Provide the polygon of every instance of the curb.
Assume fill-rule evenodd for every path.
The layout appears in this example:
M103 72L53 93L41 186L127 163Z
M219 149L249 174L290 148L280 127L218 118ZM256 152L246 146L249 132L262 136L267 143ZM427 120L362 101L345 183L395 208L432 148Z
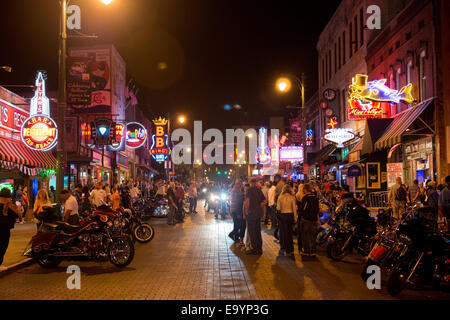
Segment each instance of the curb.
M0 277L2 277L20 269L33 263L34 263L33 259L29 258L25 258L20 261L12 265L6 267L8 268L0 272Z

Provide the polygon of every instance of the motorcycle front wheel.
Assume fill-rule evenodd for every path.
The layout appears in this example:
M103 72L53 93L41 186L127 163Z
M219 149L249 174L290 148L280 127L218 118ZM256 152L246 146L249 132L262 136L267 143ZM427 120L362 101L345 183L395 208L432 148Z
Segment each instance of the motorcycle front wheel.
M342 249L345 243L345 239L337 239L328 243L327 248L327 255L333 260L337 261L341 261L344 257L348 255L349 251L349 247L347 246L344 250Z
M35 258L34 260L42 267L48 269L57 267L62 261L63 260L61 257L47 256L48 257Z
M109 246L108 250L108 254L110 262L118 267L124 267L130 264L134 257L134 247L133 243L130 238L122 236L120 237L115 237Z
M329 235L327 230L326 229L322 229L317 233L316 240L316 244L320 246L324 244L327 240Z
M144 223L135 227L133 231L133 234L136 240L141 243L146 243L152 240L154 236L154 230L152 226L146 223Z

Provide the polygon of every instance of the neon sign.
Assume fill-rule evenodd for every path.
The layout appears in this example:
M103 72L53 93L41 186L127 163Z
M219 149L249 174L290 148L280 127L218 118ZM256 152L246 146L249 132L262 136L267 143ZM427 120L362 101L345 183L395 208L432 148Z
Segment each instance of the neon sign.
M407 103L412 103L414 100L411 94L412 84L409 84L399 90L395 90L388 87L385 84L387 80L385 79L376 80L368 82L368 75L357 74L356 76L352 78L352 83L349 88L350 95L348 101L349 105L348 112L348 116L349 120L357 120L371 118L383 118L383 112L381 105L382 102L396 103L400 103L401 101Z
M334 128L332 129L326 129L324 139L333 143L337 144L338 149L339 148L343 148L344 147L343 143L347 142L353 139L354 139L355 135L352 131L352 129L346 128Z
M141 147L145 142L147 139L147 131L143 125L139 123L135 122L127 123L126 142L127 147L133 148L133 149ZM118 131L116 125L116 136ZM118 133L121 133L120 129Z
M280 161L303 161L304 157L303 147L299 146L287 146L285 147L281 147L279 151L279 155Z
M309 127L310 128L307 128L305 132L305 136L306 146L312 146L313 142L313 140L314 136L313 138L314 132L313 134L313 129Z
M152 135L152 144L150 152L154 160L158 162L165 161L168 157L170 153L169 147L169 140L167 132L167 119L161 118L153 120L155 127L155 134Z
M328 128L332 129L336 128L337 124L338 126L338 122L336 118L337 117L333 117L329 119L327 123Z
M43 151L49 150L55 146L57 141L57 127L55 122L50 116L49 100L46 96L45 91L45 83L42 72L39 72L36 79L35 85L36 89L34 97L31 99L30 108L30 117L27 118L22 125L21 130L21 137L24 144L31 149Z
M271 162L270 148L267 144L267 129L265 128L260 128L259 131L259 146L257 147L257 151L256 158L257 162L261 164L267 164Z

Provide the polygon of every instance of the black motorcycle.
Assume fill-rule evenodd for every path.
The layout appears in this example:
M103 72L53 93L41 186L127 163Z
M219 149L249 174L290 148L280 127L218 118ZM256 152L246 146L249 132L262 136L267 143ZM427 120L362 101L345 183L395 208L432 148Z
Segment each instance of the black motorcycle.
M328 238L327 254L332 260L340 261L354 249L363 256L367 256L375 242L373 237L377 232L377 228L375 219L371 218L367 209L363 207L355 200L351 200L343 205L342 212L335 216L336 228L332 229Z
M332 229L336 228L335 224L336 220L333 218L335 210L335 205L329 202L325 201L321 201L320 206L320 211L319 215L320 221L320 226L316 232L316 244L320 246L326 243Z
M140 213L131 209L124 209L122 213L123 217L127 219L127 223L126 227L127 233L131 235L133 239L141 243L146 243L152 240L154 236L155 232L153 227L149 224L143 222L140 216Z
M387 287L388 292L393 296L397 295L409 284L416 284L418 278L423 285L430 285L437 288L443 283L449 284L449 262L450 260L448 235L441 232L437 232L434 219L430 218L426 211L431 211L428 207L423 207L413 217L405 221L400 225L397 233L402 237L405 245L404 252L393 268L388 280Z

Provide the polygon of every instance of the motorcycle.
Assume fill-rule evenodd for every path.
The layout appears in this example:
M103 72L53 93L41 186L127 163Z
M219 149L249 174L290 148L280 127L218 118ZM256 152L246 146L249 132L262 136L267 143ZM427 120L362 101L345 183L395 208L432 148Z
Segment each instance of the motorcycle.
M217 217L217 213L219 209L220 198L219 197L216 193L211 193L209 196L209 197L207 205L207 212L213 211L216 215Z
M146 243L152 240L154 236L154 228L150 224L142 222L139 212L134 211L131 209L124 209L122 214L127 222L125 228L128 234L132 236L133 240L136 240L141 243Z
M130 264L134 257L134 246L131 238L122 232L125 222L112 210L103 208L93 212L90 216L80 221L80 225L71 225L61 221L57 221L53 223L47 222L43 223L48 231L38 233L32 237L25 250L23 255L34 259L41 267L48 268L53 268L57 266L64 260L79 260L86 259L96 261L103 261L108 260L118 267L124 267Z
M149 212L151 213L151 217L160 218L166 218L169 211L168 201L164 197L158 196L157 197L153 198L148 202ZM146 220L146 214L143 218L143 220Z
M230 206L229 195L227 192L223 192L220 194L220 198L218 199L217 210L216 212L215 210L215 218L217 219L219 214L222 218L223 219L225 219L230 210Z
M390 295L395 296L399 294L408 284L415 284L418 277L422 284L433 286L435 288L439 288L442 283L448 285L450 280L449 266L450 264L450 255L448 234L436 231L435 224L433 220L429 218L427 211L431 211L429 207L424 207L417 210L418 212L408 220L404 221L399 225L398 234L402 236L405 247L403 253L395 264L389 277L387 284L387 290Z
M320 246L327 242L331 230L335 228L334 224L335 220L332 219L335 211L335 207L332 203L326 202L321 202L320 208L320 226L316 233L316 244Z
M332 229L328 238L327 255L332 259L337 261L341 260L350 253L352 249L356 249L362 256L367 256L374 244L374 237L377 232L376 223L374 219L370 217L368 210L360 205L356 200L351 200L343 205L342 211L339 215L335 217L336 228Z

